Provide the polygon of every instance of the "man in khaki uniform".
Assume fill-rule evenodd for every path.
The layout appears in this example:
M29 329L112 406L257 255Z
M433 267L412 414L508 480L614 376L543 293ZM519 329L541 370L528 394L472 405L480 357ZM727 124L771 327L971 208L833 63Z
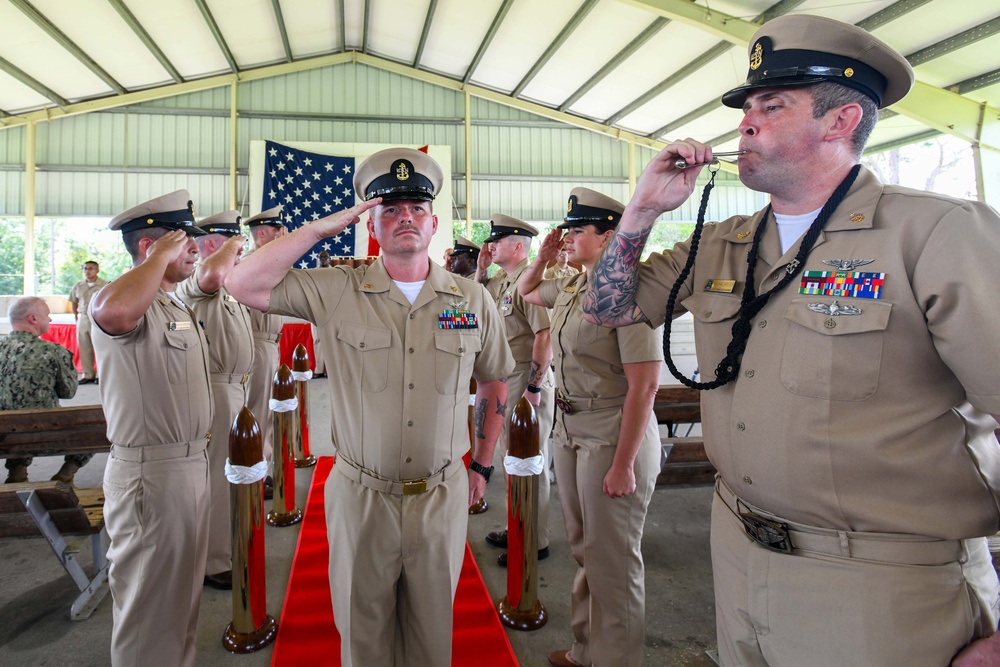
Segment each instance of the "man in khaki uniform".
M339 456L325 487L330 559L330 586L336 624L341 637L341 662L345 667L451 665L453 600L463 559L469 506L481 498L492 467L488 468L506 410L506 377L514 366L495 307L482 286L448 273L428 259L427 250L438 223L430 204L444 177L438 164L421 151L399 148L377 152L359 165L354 177L355 190L367 200L344 212L307 224L244 260L226 281L233 294L252 308L301 317L321 326L333 410L332 437ZM320 239L334 236L370 209L368 232L378 240L383 254L372 266L338 267L323 271L289 269L293 262ZM468 474L461 458L470 448L467 421L468 389L472 376L477 380L476 454Z
M113 601L111 665L194 665L197 621L206 557L209 498L207 448L212 418L212 403L206 339L195 315L175 296L175 286L193 273L198 249L191 235L204 233L196 227L188 192L181 190L134 207L112 219L109 228L122 231L125 245L133 259L133 268L106 286L91 302L94 344L104 380L100 385L112 448L104 475L104 517L111 542L108 555L111 565L109 580Z
M214 404L214 414L211 430L213 441L208 449L210 480L210 500L207 562L204 584L226 591L232 588L231 554L232 548L230 486L224 470L229 451L229 434L238 412L246 403L246 389L253 359L253 339L249 310L228 293L223 284L225 277L239 261L245 239L241 233L239 212L230 210L207 217L196 225L207 234L196 238L201 261L192 275L177 286L177 295L191 307L204 329L209 343L209 366Z
M995 334L1000 218L986 205L881 183L857 162L880 108L895 103L907 94L914 79L907 60L860 28L804 14L765 22L751 41L748 82L723 96L723 103L743 110L738 166L744 185L771 194L767 209L697 229L692 239L639 265L638 258L655 218L689 198L700 168L678 169L676 159L699 165L711 160L711 148L690 139L671 143L649 164L599 265L585 306L593 318L611 326L638 321L663 324L668 300L693 314L699 367L718 370L702 395L706 451L719 472L712 516L712 548L720 657L723 665L883 666L1000 664L998 585L984 539L1000 527L1000 448L993 433L1000 408L1000 339ZM696 259L690 248L700 240Z
M567 252L562 249L556 257L556 264L544 270L544 280L553 280L575 275L580 272L568 263L569 259Z
M283 324L281 317L250 309L254 343L253 368L251 372L249 388L249 406L257 420L260 429L265 460L270 461L273 447L272 416L269 406L274 375L280 363L279 343ZM287 230L282 217L282 206L277 206L244 220L255 246L246 256L285 234ZM265 481L265 498L271 498L271 479L269 475Z
M551 369L552 351L549 328L550 323L548 309L525 302L516 289L517 281L528 265L527 259L532 241L538 231L526 222L501 214L494 214L491 219L491 234L484 242L478 259L476 279L484 285L495 300L504 323L507 339L516 363L515 369L508 379L509 396L512 400L510 415L522 395L534 406L537 414L540 452L547 469L549 460L549 439L554 417L554 383ZM549 556L548 509L551 484L546 469L539 475L538 514L538 559L543 560ZM507 548L507 529L487 533L486 541L495 546ZM507 419L500 437L500 456L507 454L510 423ZM494 261L502 270L491 278L487 277L487 269ZM498 556L498 563L506 568L507 552Z
M450 257L450 266L445 267L451 272L466 278L473 279L477 269L478 258L480 254L481 246L462 236L455 237L453 248Z
M83 374L80 384L98 383L91 333L91 324L88 313L89 304L94 296L108 282L98 277L99 269L98 263L94 261L86 261L83 266L84 278L76 283L71 289L68 299L71 304L76 324L76 332L81 366Z

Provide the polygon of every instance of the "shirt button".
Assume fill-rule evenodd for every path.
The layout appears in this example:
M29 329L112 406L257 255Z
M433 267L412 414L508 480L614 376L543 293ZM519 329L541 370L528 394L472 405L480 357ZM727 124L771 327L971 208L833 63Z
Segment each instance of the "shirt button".
M758 327L761 328L765 328L767 325L767 321L765 320L760 320L758 323Z
M743 482L748 485L750 485L753 483L751 478L748 476L744 476L743 478Z
M460 348L462 347L458 348L458 352L461 354L464 353L464 348Z
M408 386L409 389L414 389L414 385L413 383L409 383Z
M824 322L824 326L828 329L832 329L836 327L836 321L832 319L829 319Z
M412 354L414 353L414 348L410 347L408 350L409 353Z
M753 378L755 374L755 372L753 369L749 369L745 371L745 374L747 378Z
M362 341L359 345L360 348L364 349L366 346L367 345L363 342Z
M737 423L737 429L741 431L745 431L746 427L745 425L742 421Z
M411 463L412 461L412 457L406 457L405 462L407 463Z
M411 320L415 318L415 314L411 313L410 315L409 313L409 319L411 319Z
M774 273L771 277L772 280L774 281L778 281L781 277L782 274L780 273Z
M407 422L407 426L409 427L412 427L414 423L412 420L410 420Z

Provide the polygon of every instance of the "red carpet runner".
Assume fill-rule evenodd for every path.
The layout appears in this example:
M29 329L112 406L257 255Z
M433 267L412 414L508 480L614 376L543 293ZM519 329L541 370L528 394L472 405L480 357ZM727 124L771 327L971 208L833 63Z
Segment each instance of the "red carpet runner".
M340 667L340 637L335 627L328 583L328 549L324 508L323 487L333 463L332 457L319 457L313 476L281 616L278 620L278 633L272 656L272 667L290 667L302 665ZM466 545L465 560L458 585L454 607L453 667L517 667L518 663L502 625L497 617L492 600L470 551Z

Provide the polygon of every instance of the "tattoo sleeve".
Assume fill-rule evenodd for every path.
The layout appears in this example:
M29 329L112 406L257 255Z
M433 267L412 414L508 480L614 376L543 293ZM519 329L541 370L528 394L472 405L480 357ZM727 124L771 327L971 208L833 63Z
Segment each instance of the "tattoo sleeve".
M650 232L650 228L636 233L616 232L607 246L594 270L583 306L585 311L602 324L607 325L647 321L635 303L635 295L637 283L637 271L641 254Z
M497 403L496 414L503 416L505 416L507 411L507 402L501 403L499 399L497 399Z
M474 422L475 434L478 439L485 439L484 424L485 416L487 408L487 400L484 398L474 410Z

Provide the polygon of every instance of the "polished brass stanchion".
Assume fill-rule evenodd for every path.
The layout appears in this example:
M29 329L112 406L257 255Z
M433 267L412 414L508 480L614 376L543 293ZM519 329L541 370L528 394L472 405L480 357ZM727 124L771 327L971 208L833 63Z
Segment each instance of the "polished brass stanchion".
M528 631L542 628L547 623L547 612L537 596L538 584L538 536L537 532L538 512L538 472L513 471L508 465L508 504L507 533L508 559L507 594L498 604L498 614L501 621L510 628ZM508 457L516 460L527 468L541 460L537 417L530 403L523 396L518 402L512 415L509 432ZM540 470L544 475L544 465Z
M226 628L222 641L226 650L235 653L249 653L259 650L275 640L277 627L275 620L266 610L265 533L263 523L263 477L266 472L259 427L251 411L244 406L234 421L229 437L229 464L226 475L230 477L232 556L233 587L232 592L233 620Z
M280 527L293 525L301 521L303 517L301 510L296 507L295 494L295 470L292 449L292 444L298 436L299 422L294 384L291 372L286 365L282 364L274 375L270 405L273 415L273 471L274 489L271 510L265 518L270 525Z
M477 390L476 379L470 379L468 415L468 424L471 448L470 456L474 457L476 440L475 435L475 408L474 403ZM468 512L471 516L483 513L488 510L488 503L484 497L469 507Z
M316 465L316 458L310 454L309 445L308 391L307 384L312 374L310 370L310 362L306 348L301 343L296 346L292 356L292 374L295 381L298 404L299 426L296 439L293 443L294 459L295 468L304 468Z

